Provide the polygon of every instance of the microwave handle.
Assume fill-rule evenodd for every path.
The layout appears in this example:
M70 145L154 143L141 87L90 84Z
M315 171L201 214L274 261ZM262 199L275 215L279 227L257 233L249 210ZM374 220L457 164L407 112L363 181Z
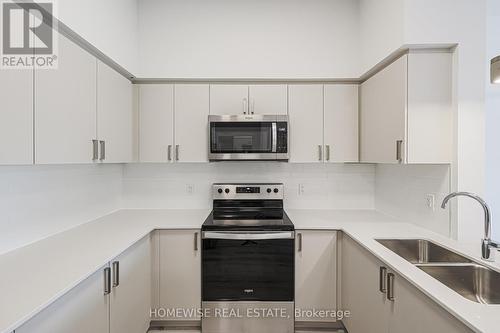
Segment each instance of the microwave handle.
M272 124L272 153L276 153L277 151L277 124L278 123L274 122Z

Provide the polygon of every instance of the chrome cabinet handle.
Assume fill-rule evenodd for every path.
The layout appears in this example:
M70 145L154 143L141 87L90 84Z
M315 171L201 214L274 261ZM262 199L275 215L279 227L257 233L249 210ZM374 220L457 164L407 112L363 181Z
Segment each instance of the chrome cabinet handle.
M250 105L250 112L248 112L252 114L252 115L254 114L255 106L255 99L252 99Z
M103 273L104 271L104 295L106 295L110 294L111 290L111 270L109 267L105 267Z
M387 276L387 299L391 301L393 301L395 300L394 291L394 285L395 275L392 273L388 273Z
M247 98L243 98L243 114L247 114L248 107L247 103L248 104Z
M322 151L322 145L318 145L318 160L321 161L322 161L323 157L322 154L323 156Z
M99 156L98 155L99 145L99 141L94 139L92 141L93 148L92 155L92 160L94 161L98 160Z
M387 282L386 284L387 278L387 268L385 267L380 267L379 276L379 290L380 292L385 294L387 291Z
M112 286L115 287L119 286L120 282L119 264L119 261L115 261L112 263L113 271L113 281Z
M167 152L167 157L168 161L171 161L172 159L172 145L168 145Z
M326 161L330 161L330 145L326 145Z
M297 235L298 245L298 252L302 252L302 240L303 238L302 233L298 233Z
M198 234L200 233L196 232L194 234L194 250L197 251L198 251Z
M176 145L175 148L175 160L178 161L179 161L179 145Z
M402 148L403 140L397 140L396 143L396 158L399 163L402 163L403 159L402 158Z
M99 159L100 161L104 161L105 159L106 154L105 147L105 141L99 141L100 147L100 155Z

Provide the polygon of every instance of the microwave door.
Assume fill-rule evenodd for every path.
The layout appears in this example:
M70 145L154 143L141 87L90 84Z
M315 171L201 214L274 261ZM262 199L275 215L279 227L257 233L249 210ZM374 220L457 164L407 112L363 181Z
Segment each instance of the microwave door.
M234 159L275 159L277 130L275 122L210 122L210 159Z

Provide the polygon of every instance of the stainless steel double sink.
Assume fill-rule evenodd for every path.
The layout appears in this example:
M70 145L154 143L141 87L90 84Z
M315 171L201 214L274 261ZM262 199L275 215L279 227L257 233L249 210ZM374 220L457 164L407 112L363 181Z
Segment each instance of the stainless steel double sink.
M478 303L487 304L500 304L500 273L430 241L419 239L377 239L376 241L416 266L465 298Z

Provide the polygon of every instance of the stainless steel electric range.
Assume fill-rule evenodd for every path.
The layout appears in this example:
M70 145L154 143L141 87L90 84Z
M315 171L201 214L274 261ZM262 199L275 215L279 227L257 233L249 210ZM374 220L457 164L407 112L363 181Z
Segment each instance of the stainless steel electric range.
M202 226L202 304L203 310L202 333L294 333L294 226L283 209L283 184L213 184L213 211Z

